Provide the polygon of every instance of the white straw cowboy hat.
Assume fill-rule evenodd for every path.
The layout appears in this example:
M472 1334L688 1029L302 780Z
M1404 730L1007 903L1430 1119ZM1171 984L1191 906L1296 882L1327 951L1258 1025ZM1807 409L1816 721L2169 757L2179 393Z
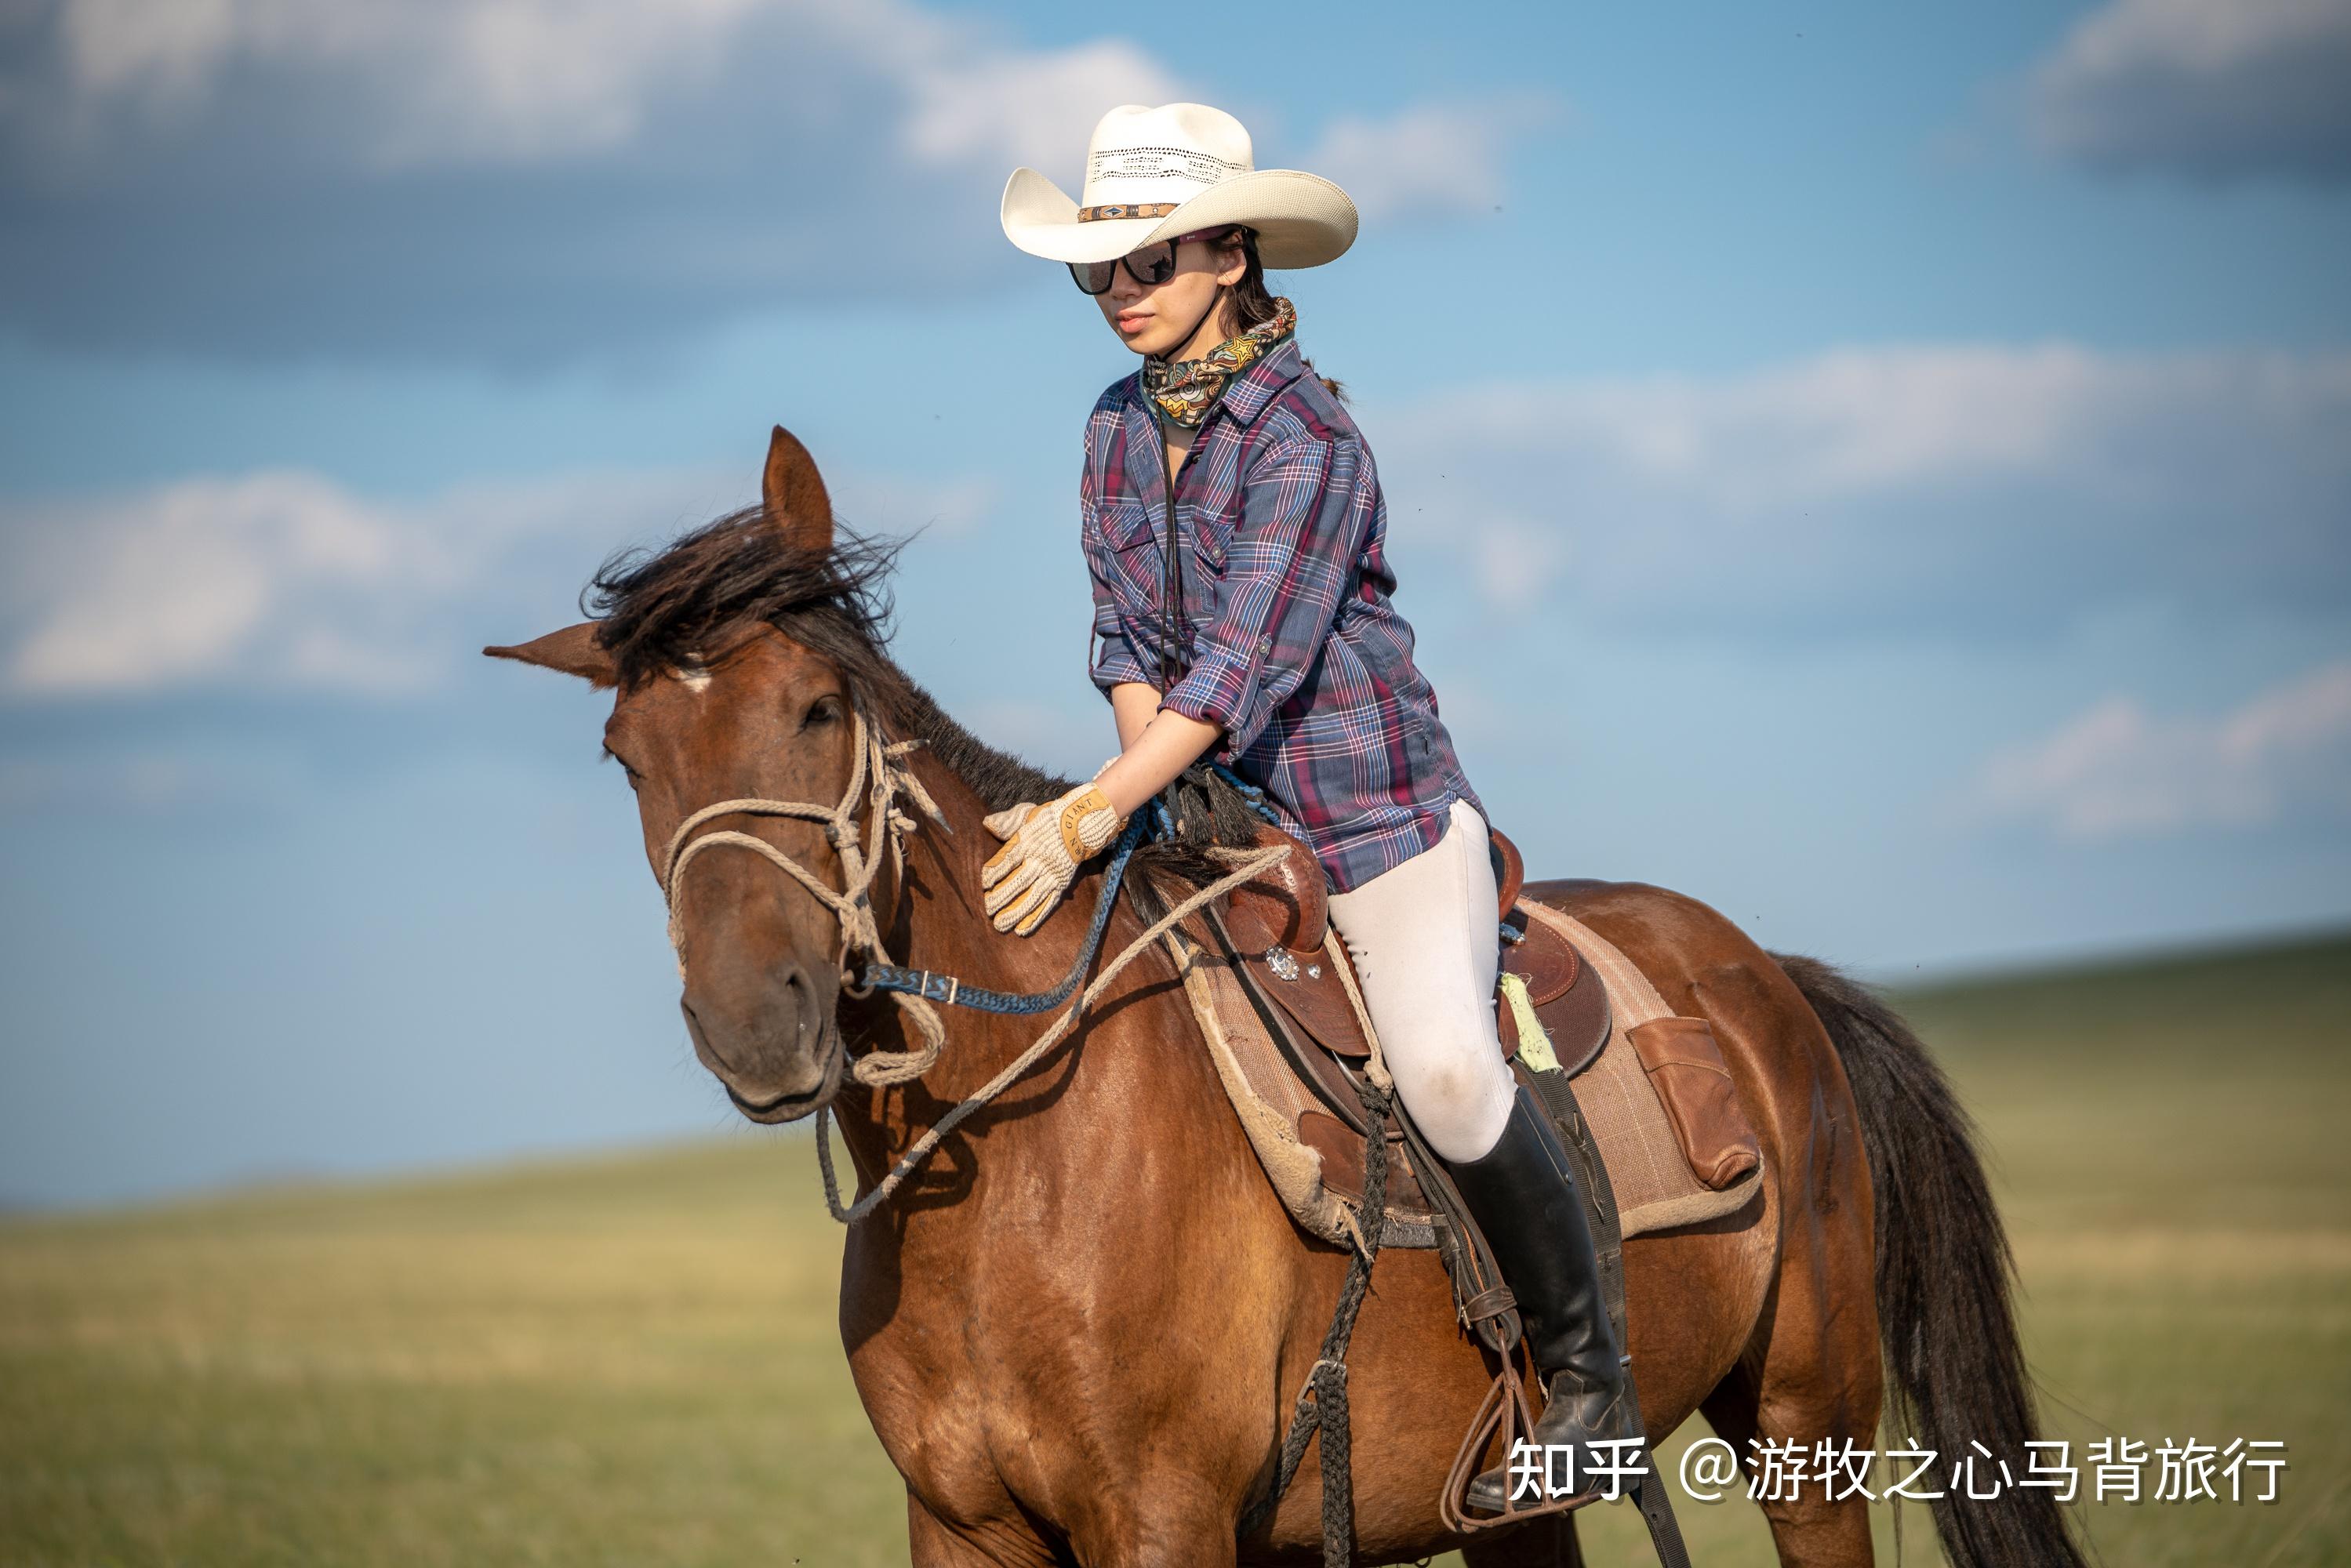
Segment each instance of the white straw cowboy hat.
M1147 245L1204 228L1240 224L1257 232L1259 259L1270 270L1300 268L1330 263L1348 249L1357 233L1358 213L1346 193L1332 181L1296 170L1255 170L1251 139L1238 120L1220 110L1193 102L1157 106L1124 105L1105 113L1092 133L1080 200L1073 200L1042 174L1026 166L1013 172L1002 194L1001 223L1009 240L1025 252L1061 262L1107 262Z

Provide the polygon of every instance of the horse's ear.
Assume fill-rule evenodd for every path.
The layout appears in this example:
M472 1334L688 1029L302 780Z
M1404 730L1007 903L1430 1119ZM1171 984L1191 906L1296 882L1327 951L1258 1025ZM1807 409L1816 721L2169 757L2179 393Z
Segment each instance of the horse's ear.
M485 646L485 655L531 664L583 678L599 690L617 685L618 667L611 654L597 639L597 622L584 622L517 646Z
M789 542L818 556L831 554L834 523L829 498L813 459L802 444L778 424L773 431L763 476L763 497L768 517Z

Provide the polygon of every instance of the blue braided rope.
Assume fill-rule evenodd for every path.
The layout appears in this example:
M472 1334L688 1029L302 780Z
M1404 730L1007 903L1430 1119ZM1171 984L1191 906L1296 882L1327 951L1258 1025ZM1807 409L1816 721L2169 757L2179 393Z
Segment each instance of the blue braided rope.
M1071 997L1097 957L1128 860L1147 836L1162 841L1174 838L1174 825L1162 800L1156 797L1127 824L1106 867L1102 892L1079 956L1069 975L1057 987L1043 992L1018 994L964 985L956 977L893 966L866 965L859 984L865 988L909 993L935 1002L1004 1015L1029 1015L1052 1009ZM1265 800L1262 789L1243 779L1222 764L1211 764L1214 770L1236 789L1251 810L1270 822L1279 822L1276 814Z
M1008 993L963 984L953 976L884 965L866 965L860 983L865 988L908 993L942 1004L967 1007L990 1013L1021 1015L1041 1012L1060 1005L1072 994L1097 957L1128 860L1155 824L1164 830L1165 816L1155 799L1152 812L1137 812L1123 832L1104 873L1102 889L1080 955L1068 976L1050 990L1027 994Z
M1223 763L1211 763L1213 771L1227 781L1253 810L1267 821L1279 825L1278 814L1266 800L1262 788L1246 781Z

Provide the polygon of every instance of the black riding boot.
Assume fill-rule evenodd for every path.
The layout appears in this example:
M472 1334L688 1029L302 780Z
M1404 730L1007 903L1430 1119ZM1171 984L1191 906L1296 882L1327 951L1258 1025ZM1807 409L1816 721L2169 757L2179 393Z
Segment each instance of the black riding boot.
M1637 1405L1628 1396L1619 1346L1603 1299L1597 1256L1578 1189L1552 1126L1524 1084L1518 1085L1509 1121L1494 1148L1475 1160L1446 1164L1476 1222L1488 1237L1504 1281L1515 1296L1533 1362L1547 1389L1546 1402L1528 1442L1567 1447L1575 1456L1572 1487L1578 1492L1597 1490L1603 1482L1588 1479L1595 1462L1632 1463L1637 1450L1591 1450L1584 1444L1645 1437ZM1469 1507L1488 1513L1504 1511L1509 1460L1476 1477L1468 1492ZM1563 1456L1550 1478L1562 1489L1571 1483ZM1520 1507L1548 1500L1525 1496Z

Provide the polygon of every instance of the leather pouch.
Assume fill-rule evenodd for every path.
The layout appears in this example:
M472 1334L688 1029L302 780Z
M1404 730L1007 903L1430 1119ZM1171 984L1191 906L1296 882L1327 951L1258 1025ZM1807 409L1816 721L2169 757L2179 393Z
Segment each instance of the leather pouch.
M1729 1070L1706 1019L1668 1016L1633 1026L1626 1032L1672 1125L1692 1172L1710 1190L1725 1189L1761 1166L1760 1145L1739 1105Z

